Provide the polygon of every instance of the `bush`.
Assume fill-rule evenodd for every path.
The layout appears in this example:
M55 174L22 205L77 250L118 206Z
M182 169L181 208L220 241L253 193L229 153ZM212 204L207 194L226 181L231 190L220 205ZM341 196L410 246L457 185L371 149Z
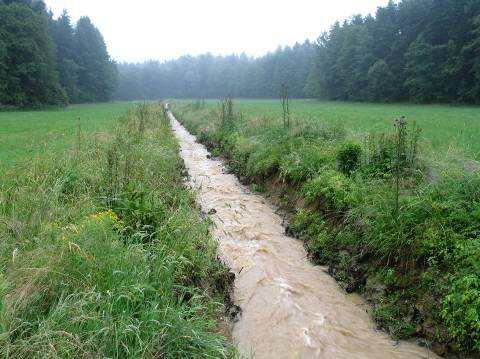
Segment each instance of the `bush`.
M352 142L345 142L339 150L337 155L338 167L341 172L348 176L358 169L360 163L362 151L361 147L359 144Z
M316 176L321 170L329 165L332 161L332 151L330 147L326 145L315 145L303 144L292 148L290 153L285 156L281 161L280 166L280 175L282 179L290 181L296 184L300 184Z
M352 181L343 174L333 170L326 170L313 179L307 182L302 188L302 194L307 204L321 203L322 206L328 210L339 212L345 211L345 210L356 202L356 192Z
M450 294L446 296L443 302L442 318L443 318L450 334L457 343L458 348L465 351L472 350L480 351L480 275L472 273L452 280L452 290Z

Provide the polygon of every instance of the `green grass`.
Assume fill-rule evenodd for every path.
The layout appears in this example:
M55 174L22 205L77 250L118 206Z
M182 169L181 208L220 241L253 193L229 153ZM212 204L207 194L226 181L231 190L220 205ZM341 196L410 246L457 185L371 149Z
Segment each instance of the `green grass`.
M36 113L32 115L51 125L46 139L50 145L32 157L27 153L19 154L17 162L9 167L0 182L0 354L1 358L106 358L225 358L234 356L233 346L221 332L219 318L223 316L231 283L228 269L218 261L216 244L209 234L209 221L202 218L195 204L194 195L184 184L184 166L178 152L179 148L168 123L164 121L161 107L157 105L138 107L114 120L114 112L131 105L75 106L72 112L92 114L82 140L78 143L73 133L56 144L56 132L74 127L62 125L61 119L49 123L50 113ZM104 108L99 123L95 123L94 108ZM22 117L21 112L9 116ZM101 137L94 133L101 130Z
M398 338L425 337L437 353L466 353L476 357L480 352L480 201L480 169L471 157L478 156L479 145L472 137L479 132L478 108L458 108L441 106L382 105L302 101L293 101L291 110L294 117L291 128L284 128L278 101L241 101L235 102L236 115L226 121L212 101L204 108L196 104L175 106L176 117L216 155L222 154L235 174L244 182L273 195L290 213L291 231L304 241L312 260L316 263L328 265L330 272L346 290L361 292L372 304L372 314L378 325ZM399 141L392 119L403 114L423 128L420 138L412 122L407 122Z
M128 109L132 107L132 103L123 102L119 103L75 105L62 109L45 111L11 112L0 112L0 172L11 165L28 159L39 158L47 151L59 152L67 149L76 136L79 117L82 132L86 136L92 133L97 133L114 124L114 120Z
M441 105L385 104L351 103L347 102L323 102L312 100L292 100L290 107L294 125L296 117L303 120L309 119L343 127L352 133L357 135L372 131L377 132L390 130L394 119L401 116L405 116L410 120L416 121L423 130L424 143L434 151L445 153L449 151L460 152L470 157L480 161L480 107L469 107ZM263 116L280 118L282 109L280 100L235 100L236 110L246 113L249 116ZM207 101L208 106L217 106L216 101Z

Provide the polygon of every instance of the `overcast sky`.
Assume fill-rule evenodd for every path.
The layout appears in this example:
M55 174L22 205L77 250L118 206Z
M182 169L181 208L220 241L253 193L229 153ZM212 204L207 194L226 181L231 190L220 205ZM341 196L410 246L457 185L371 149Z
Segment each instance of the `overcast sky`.
M289 45L309 39L314 40L337 20L342 20L358 13L366 15L375 11L378 6L386 5L389 0L217 0L137 0L133 1L115 0L45 0L49 8L58 16L66 8L75 22L81 16L88 15L100 30L104 36L111 55L115 60L132 62L154 59L162 60L175 58L187 54L195 55L207 52L221 55L244 52L249 55L260 56L281 46Z

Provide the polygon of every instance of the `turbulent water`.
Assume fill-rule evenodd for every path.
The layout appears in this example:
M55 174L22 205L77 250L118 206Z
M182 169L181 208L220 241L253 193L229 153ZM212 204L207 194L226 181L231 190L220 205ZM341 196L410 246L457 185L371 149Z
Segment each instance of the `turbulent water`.
M227 174L221 161L211 159L206 149L176 121L170 112L173 129L181 146L181 153L189 173L191 184L197 190L199 203L204 211L210 213L214 223L213 234L219 244L220 256L235 274L234 301L243 310L239 319L234 325L233 338L241 353L258 358L435 358L433 354L415 344L403 342L395 343L387 334L374 330L375 326L366 311L366 305L358 296L345 294L323 268L310 263L301 242L285 236L281 219L262 197L249 193L232 174Z

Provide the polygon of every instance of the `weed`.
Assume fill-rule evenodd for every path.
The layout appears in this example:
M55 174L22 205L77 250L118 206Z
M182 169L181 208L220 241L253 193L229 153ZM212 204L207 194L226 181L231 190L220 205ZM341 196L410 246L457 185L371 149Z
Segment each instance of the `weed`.
M78 152L74 137L69 144L75 151L51 152L37 160L12 168L0 184L0 269L0 357L163 357L168 358L191 357L230 357L234 355L232 346L217 330L217 319L223 311L222 303L228 294L228 271L216 258L216 245L208 234L208 222L201 219L192 194L183 184L183 167L176 142L167 123L161 120L161 109L159 105L141 104L109 126L101 141L90 141L86 135Z
M281 89L281 97L283 116L283 124L285 128L289 128L290 126L290 111L289 100L288 87L286 84L282 84Z
M340 171L348 176L352 174L355 170L359 169L362 152L362 148L358 143L350 142L345 142L342 146L338 152L337 156L338 166Z
M228 125L232 123L234 118L234 106L233 99L229 94L228 96L222 99L220 103L220 111L221 121L223 125Z
M442 151L453 146L452 137L466 151L478 157L478 146L464 135L458 136L451 130L464 121L460 113L469 118L472 133L478 133L478 122L472 116L479 110L436 106L371 105L363 104L296 102L296 109L303 114L295 128L286 129L282 111L275 111L275 103L271 101L237 102L236 107L246 112L246 118L236 122L234 128L222 127L219 116L202 109L202 115L188 110L181 111L178 117L191 132L201 134L200 140L226 158L233 171L243 180L261 186L281 179L287 188L281 200L293 214L292 228L305 243L311 257L317 263L328 265L330 273L349 291L360 291L374 304L374 317L379 325L396 337L425 336L439 354L451 351L478 356L480 339L478 328L478 285L480 276L478 238L480 234L480 172L473 170L466 171L442 158L442 168L429 178L423 174L436 170ZM424 128L423 133L415 123L400 118L392 129L391 121L382 120L390 110L394 113L401 111L416 119ZM438 153L431 153L430 148L438 149ZM430 122L430 115L437 117Z

